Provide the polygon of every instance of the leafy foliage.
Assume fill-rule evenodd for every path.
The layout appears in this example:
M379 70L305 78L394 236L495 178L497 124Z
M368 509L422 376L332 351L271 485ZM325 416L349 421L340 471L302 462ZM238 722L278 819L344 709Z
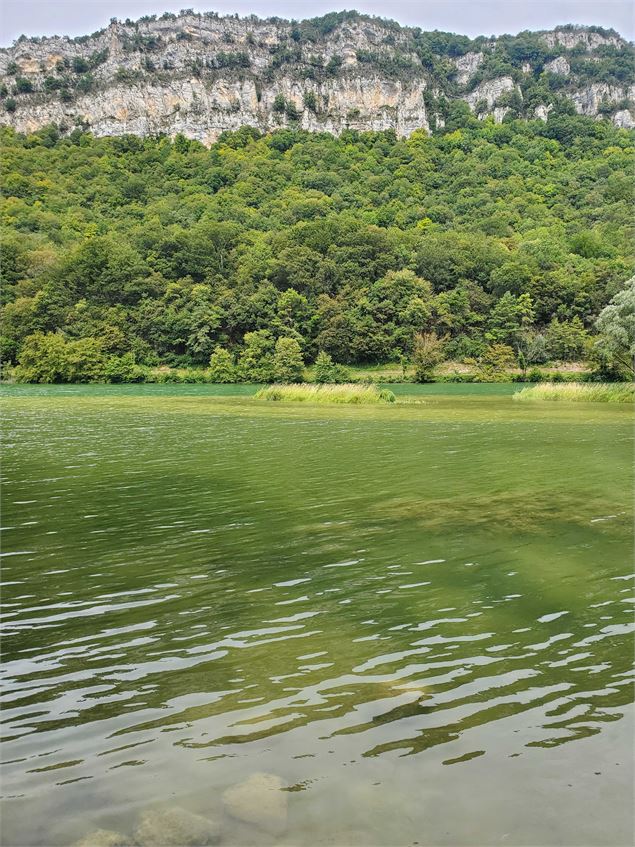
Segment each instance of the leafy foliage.
M424 332L445 337L445 356L480 358L489 345L502 344L524 351L530 338L546 337L549 354L568 359L583 353L598 316L635 270L631 228L633 144L629 132L579 116L556 115L546 123L475 121L430 137L419 131L403 141L390 132L344 132L340 138L285 128L266 137L250 126L225 135L209 149L185 138L91 137L78 127L65 137L53 126L27 136L2 129L2 349L6 362L20 363L22 379L108 378L107 366L125 376L125 362L137 366L210 366L219 378L271 382L283 360L312 363L320 351L338 363L377 363L411 358L416 337ZM82 342L99 367L72 371L61 346Z

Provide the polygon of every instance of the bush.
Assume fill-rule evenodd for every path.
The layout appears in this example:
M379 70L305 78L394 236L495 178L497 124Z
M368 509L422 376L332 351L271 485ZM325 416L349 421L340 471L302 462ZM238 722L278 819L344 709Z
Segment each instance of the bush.
M237 381L237 375L233 357L230 352L221 346L217 346L214 350L211 356L208 374L210 381L214 383L232 383Z
M564 361L574 361L584 354L589 341L589 335L579 317L575 316L571 321L560 322L557 318L553 318L547 329L546 338L547 350L552 358Z
M36 333L26 338L18 359L18 366L15 370L16 379L21 382L48 383L98 382L106 379L106 358L99 340L90 337L68 342L60 333Z
M237 369L241 381L257 383L263 383L272 382L274 378L274 366L273 362L274 346L273 338L268 330L259 330L252 332L246 333L244 337L245 346L239 357Z
M131 353L127 353L122 356L112 356L106 363L104 370L104 378L107 382L114 383L136 383L145 382L147 377L146 369L136 364L134 355Z
M543 381L544 376L541 370L537 368L533 368L525 375L525 380L528 382L537 383Z
M30 93L34 91L33 85L30 80L23 77L16 77L15 85L15 89L17 93Z
M324 351L320 351L315 361L314 382L323 384L325 383L340 384L350 381L350 373L344 366L334 363L331 356Z
M413 360L416 381L425 383L431 381L435 367L443 361L444 357L444 341L437 336L435 332L429 333L421 333L416 336L414 341Z
M303 381L304 367L304 362L300 345L295 338L287 337L281 337L276 342L273 360L273 367L274 379L279 382L294 383Z

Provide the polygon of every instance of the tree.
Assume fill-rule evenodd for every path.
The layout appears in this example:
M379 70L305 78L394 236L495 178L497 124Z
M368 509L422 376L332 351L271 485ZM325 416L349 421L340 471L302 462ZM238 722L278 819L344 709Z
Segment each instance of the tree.
M436 366L442 362L444 358L444 340L439 338L434 331L429 333L420 333L415 336L413 355L413 362L415 370L415 377L417 382L427 382L431 381L432 375Z
M286 108L286 99L282 93L279 93L275 96L272 108L274 113L281 114L285 112Z
M534 317L533 306L530 296L525 293L516 298L508 290L497 302L490 316L487 337L491 342L510 345L515 343L519 338L521 331L532 324Z
M480 359L480 379L483 381L499 381L504 377L507 370L514 368L517 364L517 359L513 349L508 345L498 343L494 343L486 349Z
M325 384L325 383L336 384L347 382L350 378L349 372L346 368L339 364L334 363L332 357L324 351L320 351L316 359L315 364L314 376L315 382Z
M625 289L617 294L601 312L596 322L596 328L600 334L597 344L598 351L609 361L613 361L623 372L629 375L631 379L635 379L635 276L628 281Z
M270 332L264 329L246 333L244 337L244 348L240 354L237 367L240 378L246 382L265 383L273 381L274 375L274 365L273 361L274 347L274 342Z
M579 317L575 316L571 321L559 321L556 317L551 321L547 329L546 336L547 349L551 358L564 361L575 361L583 356L589 340L589 335Z
M215 383L232 383L236 381L237 375L232 354L226 349L221 346L216 346L211 356L210 361L209 373L211 381Z
M63 336L59 333L34 333L26 338L18 358L18 366L16 370L16 377L18 381L34 383L50 383L67 382L70 371L67 353L67 345Z
M15 376L21 381L38 383L93 382L105 381L106 377L107 360L100 340L93 338L84 338L69 342L59 333L35 333L27 338L18 358L18 365Z
M297 382L301 382L303 378L304 368L304 362L300 345L295 338L287 337L280 337L276 342L273 360L273 373L276 381L288 383Z

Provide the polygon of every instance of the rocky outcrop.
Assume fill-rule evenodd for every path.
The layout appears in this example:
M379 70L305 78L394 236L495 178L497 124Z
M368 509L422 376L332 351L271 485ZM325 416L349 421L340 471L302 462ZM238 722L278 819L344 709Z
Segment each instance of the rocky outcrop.
M417 128L429 128L423 96L425 82L405 84L398 81L353 76L339 81L331 80L325 83L303 85L287 77L279 79L275 89L259 90L253 79L217 79L207 83L195 77L170 80L162 84L115 84L109 88L107 98L98 93L79 96L72 106L53 101L37 103L15 114L11 123L20 132L29 133L47 124L54 123L70 126L85 124L98 136L127 134L152 135L163 133L173 136L179 133L207 144L213 143L224 130L234 130L246 125L254 126L264 131L287 126L292 122L285 113L277 114L274 110L275 97L282 94L301 114L293 123L308 131L325 131L338 135L343 129L376 130L395 129L399 135L408 136ZM303 95L310 91L320 100L321 108L317 112L303 108Z
M459 84L463 85L471 79L483 60L483 52L469 52L462 56L454 59L454 64L456 68L456 79Z
M486 103L489 110L493 110L496 102L502 94L513 91L516 87L512 78L508 76L502 77L484 82L479 85L468 95L465 98L473 112L479 103Z
M635 116L628 110L619 110L614 114L612 119L615 125L620 128L629 129L635 128Z
M518 80L538 76L541 69L526 61L518 65L518 74L488 78L483 69L496 40L475 42L479 49L429 62L417 31L353 13L342 13L331 27L281 21L185 13L124 23L114 22L104 30L82 39L59 37L19 40L10 48L0 49L0 67L4 107L0 100L0 122L27 134L53 122L67 132L80 125L99 136L124 134L186 136L210 145L222 132L249 125L265 131L288 126L337 134L348 128L358 130L393 130L401 137L444 121L441 99L463 98L481 118L491 113L498 122L510 111L509 101L498 102L502 95L522 92ZM600 83L577 85L565 54L546 62L545 69L568 78L557 94L571 98L579 114L612 117L619 126L627 127L635 118L628 101L633 98L632 88ZM564 28L539 34L547 46L565 51L581 44L589 51L605 45L624 46L619 36L590 29ZM550 102L538 106L542 118L548 114ZM515 106L523 100L514 94Z
M553 31L544 33L544 39L549 47L561 46L571 50L581 44L589 49L595 49L598 47L609 45L614 46L619 46L623 41L618 34L603 34L591 28L577 27L572 27L568 28L557 28Z
M606 83L594 83L581 90L573 93L571 97L578 113L585 115L594 116L600 114L604 104L609 104L616 103L625 98L632 100L635 99L635 86L626 87L616 86L612 86Z
M565 57L560 56L545 64L544 69L552 73L565 76L569 76L570 72L570 66Z

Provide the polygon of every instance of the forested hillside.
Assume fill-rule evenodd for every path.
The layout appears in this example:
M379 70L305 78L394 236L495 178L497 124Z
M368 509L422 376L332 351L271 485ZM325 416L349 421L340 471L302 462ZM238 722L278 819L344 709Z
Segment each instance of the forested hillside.
M411 355L415 334L434 332L445 339L446 358L480 357L494 345L507 345L531 361L582 357L599 312L633 274L632 207L633 134L606 122L565 114L543 121L479 121L462 113L433 137L420 130L405 141L391 132L331 135L284 129L266 136L251 128L225 134L209 149L187 138L92 137L78 129L66 138L50 127L27 137L3 129L3 360L31 365L48 345L73 345L80 378L103 377L104 362L116 371L117 363L207 365L215 347L242 358L244 378L259 376L248 364L271 355L276 338L296 340L306 363L324 351L341 363L394 361Z

